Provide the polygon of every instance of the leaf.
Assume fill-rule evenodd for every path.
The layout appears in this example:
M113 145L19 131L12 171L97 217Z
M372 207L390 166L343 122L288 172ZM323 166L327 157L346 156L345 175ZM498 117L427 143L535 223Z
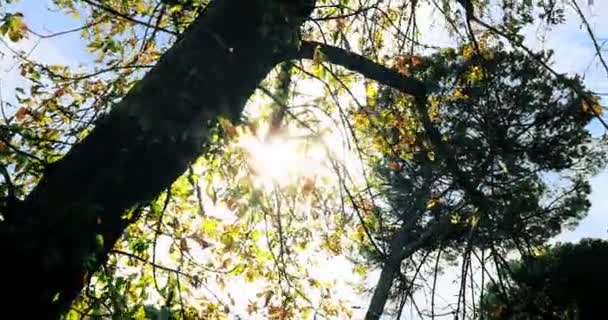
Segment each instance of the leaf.
M427 154L428 159L432 161L434 161L436 159L436 155L434 151L429 151Z
M320 46L317 46L314 51L313 54L313 64L318 65L327 60L325 55L322 51Z
M252 282L256 280L256 279L259 275L258 271L252 268L248 268L246 272L244 277L246 282Z
M353 272L359 275L360 276L365 276L367 273L367 267L363 264L358 264L353 268Z
M99 248L103 248L104 244L104 239L103 235L99 234L97 234L96 237L96 242Z
M232 260L231 258L227 258L222 262L221 267L222 269L226 269L232 264Z
M458 224L460 222L461 218L460 214L458 213L453 213L450 218L450 223L454 224Z
M417 66L421 64L422 64L422 59L420 57L416 56L412 56L411 58L411 62L412 66Z
M459 89L456 89L453 95L456 100L465 100L469 98L469 96L464 92L462 88L457 88Z
M62 85L62 87L60 87L55 91L54 95L58 97L60 97L64 95L65 93L65 89Z
M603 107L599 104L600 98L597 96L591 96L593 97L588 97L584 98L582 106L583 111L586 112L594 114L599 116L603 114Z
M19 121L20 121L24 120L25 116L29 114L29 110L26 108L24 107L20 107L15 114L16 119Z
M462 55L465 59L469 59L470 58L474 55L475 51L475 50L472 46L467 44L467 45L464 46L462 50Z
M206 218L202 223L202 229L205 234L215 234L219 225L219 221L215 219L211 218Z
M469 222L472 228L476 227L480 219L479 220L479 216L475 215L474 215L469 218Z
M11 41L16 42L24 38L26 38L28 30L26 25L23 20L23 14L19 13L7 14L6 15L3 22L0 26L0 34L8 36Z
M509 171L505 163L499 160L498 162L500 167L501 167L501 171L506 174L510 173L509 172Z
M543 247L539 246L533 248L532 252L533 256L537 257L541 256L545 254L545 249Z
M53 302L57 302L59 300L60 296L60 292L58 292L53 296L52 301Z
M401 168L400 164L394 161L393 161L389 163L389 167L393 170L397 171Z
M307 195L313 192L315 188L315 181L313 178L309 177L305 177L304 180L304 182L302 186L302 193L305 195Z
M437 202L436 200L432 199L427 202L426 207L428 209L430 209L436 206Z
M407 76L408 76L411 74L409 69L408 58L405 56L401 56L397 58L396 66L399 72Z
M241 274L245 271L246 267L246 265L244 264L238 264L235 268L231 270L228 274L234 275L238 275L237 276Z

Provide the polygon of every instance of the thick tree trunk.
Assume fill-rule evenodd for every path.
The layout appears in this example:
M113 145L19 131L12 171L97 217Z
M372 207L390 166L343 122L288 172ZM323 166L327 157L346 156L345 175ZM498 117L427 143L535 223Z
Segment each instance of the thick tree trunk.
M213 2L205 12L160 61L96 127L82 143L76 146L48 173L19 207L19 222L0 224L0 247L3 257L0 269L5 296L0 300L0 308L6 312L13 310L29 319L56 319L80 293L89 274L97 270L107 260L107 254L130 222L122 217L125 210L148 201L171 184L204 149L210 127L218 115L237 121L246 102L259 83L296 43L297 30L312 8L312 0L223 0Z

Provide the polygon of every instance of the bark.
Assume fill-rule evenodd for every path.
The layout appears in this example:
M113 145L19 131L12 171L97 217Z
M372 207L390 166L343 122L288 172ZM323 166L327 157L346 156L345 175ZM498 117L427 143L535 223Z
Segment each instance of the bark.
M213 2L203 14L169 51L165 53L157 65L114 107L109 115L97 123L93 131L48 172L18 209L18 222L0 224L0 248L4 257L0 269L5 294L0 303L2 310L17 310L24 318L41 319L57 319L79 294L89 275L99 269L107 259L107 254L132 220L122 217L126 210L150 201L186 170L188 165L203 152L210 127L219 115L237 122L246 102L258 84L297 42L296 37L300 25L312 10L313 0L286 1L282 0L223 0Z
M385 264L382 269L379 279L377 283L365 317L366 320L379 320L383 313L386 303L388 300L390 291L392 287L395 278L400 271L401 261L396 261L396 257L393 257L392 261Z

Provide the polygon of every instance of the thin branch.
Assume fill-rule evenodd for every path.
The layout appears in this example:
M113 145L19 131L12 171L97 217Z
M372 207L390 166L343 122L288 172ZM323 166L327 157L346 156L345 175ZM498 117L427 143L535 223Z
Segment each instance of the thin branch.
M593 43L596 54L599 58L602 65L608 77L608 65L603 57L601 53L601 48L598 43L592 30L584 14L580 8L576 0L571 0L573 6L577 12L582 22L585 26L588 33Z
M191 164L188 170L188 180L190 183L195 192L197 199L197 203L199 207L200 213L203 217L205 214L205 212L203 204L202 192L200 187L198 184L198 180L199 179L195 180L195 173L193 168Z
M128 257L150 265L154 268L160 269L169 272L175 273L189 278L193 278L193 276L189 274L185 273L181 271L164 266L148 260L135 254L117 249L114 249L109 252L112 254L118 254L123 255Z
M159 26L155 26L143 21L134 18L120 12L113 8L97 2L90 0L81 0L90 5L107 12L112 14L124 20L150 28L168 33L169 34L177 36L178 33L168 29Z
M32 30L28 28L27 31L40 38L41 39L45 39L57 37L67 34L75 32L78 32L83 30L94 26L101 23L103 19L99 19L99 21L94 21L79 27L66 30L48 34L41 34Z
M154 283L156 290L160 293L161 292L158 285L156 274L156 269L155 265L156 261L156 250L158 239L158 237L161 233L162 221L165 213L168 207L171 197L171 190L170 186L167 190L166 196L163 207L161 210L160 214L154 235L153 250L152 256L153 276Z
M439 263L441 258L441 254L443 249L443 245L440 245L435 262L434 269L434 273L432 289L431 296L431 318L435 320L435 304L436 288L439 270Z
M523 44L522 40L514 39L514 36L500 30L495 27L488 24L476 17L471 17L471 21L473 21L479 24L495 34L507 40L512 44L524 51L538 63L552 74L559 80L565 83L571 82L563 75L557 72L542 59L529 48ZM595 103L589 96L576 87L570 86L571 89L577 94L587 103L592 106ZM594 108L590 108L591 111L602 125L606 129L608 129L608 124Z
M319 17L314 17L310 18L310 20L315 21L323 21L332 20L343 19L355 16L366 12L372 9L376 9L379 4L379 2L378 2L373 5L365 7L362 7L358 9L354 10L355 9L349 9L352 10L351 12L339 15L330 15Z

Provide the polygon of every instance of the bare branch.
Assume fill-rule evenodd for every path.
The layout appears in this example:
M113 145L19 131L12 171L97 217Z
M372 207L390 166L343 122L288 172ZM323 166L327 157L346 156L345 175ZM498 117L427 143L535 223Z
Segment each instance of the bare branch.
M403 92L416 96L424 96L426 93L425 85L420 81L412 77L405 76L397 71L389 68L371 60L361 55L334 46L312 41L303 41L299 51L294 53L292 57L296 58L313 59L315 55L315 51L319 50L323 55L327 62L338 65L359 73L368 78L379 82L385 85L393 87Z

